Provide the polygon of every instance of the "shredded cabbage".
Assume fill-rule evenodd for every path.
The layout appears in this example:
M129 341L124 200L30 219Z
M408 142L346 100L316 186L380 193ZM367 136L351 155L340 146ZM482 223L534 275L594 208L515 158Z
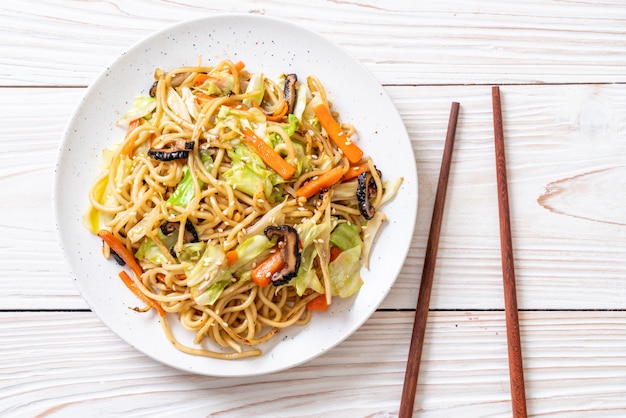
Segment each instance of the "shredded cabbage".
M344 298L350 297L359 290L363 283L360 273L361 265L360 260L361 256L362 246L359 245L341 252L329 265L329 272L330 280L333 296L338 296Z
M245 92L246 94L253 93L257 92L252 96L243 100L243 104L248 106L252 106L252 103L255 102L259 105L261 103L265 92L264 85L264 77L263 73L253 73L250 80Z
M120 118L117 123L121 125L127 125L133 120L140 118L145 117L150 114L155 110L156 106L156 98L149 96L137 96L134 101L132 107L125 113Z

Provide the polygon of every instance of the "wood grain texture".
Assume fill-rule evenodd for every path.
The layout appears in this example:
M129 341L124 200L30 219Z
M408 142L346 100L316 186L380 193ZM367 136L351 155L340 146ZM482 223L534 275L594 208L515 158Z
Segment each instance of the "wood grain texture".
M328 353L300 367L267 376L247 378L213 378L190 375L162 365L142 355L116 337L90 313L0 313L0 409L1 416L45 416L62 417L91 416L96 410L100 416L165 416L172 415L224 417L244 416L275 417L322 417L326 416L359 417L389 417L397 414L413 313L379 312L350 338ZM529 413L534 416L586 417L592 409L595 417L624 415L626 410L623 400L626 396L626 319L618 313L521 312L522 336L525 346ZM422 372L425 378L419 386L414 409L420 416L484 416L505 417L511 414L508 385L505 325L503 312L432 312L426 336Z
M140 416L387 417L397 416L415 306L451 101L462 103L439 246L429 317L415 402L416 415L425 416L511 417L499 244L490 85L501 84L518 301L529 416L562 417L620 417L626 415L626 212L623 205L626 194L626 11L621 0L586 2L563 0L512 1L312 0L305 3L270 0L223 2L195 0L74 0L7 0L0 3L0 335L0 417ZM109 62L135 42L164 27L182 20L224 12L253 13L283 18L327 37L364 64L385 86L408 128L419 176L419 212L411 250L397 282L379 311L356 333L330 352L298 368L270 375L241 379L218 379L189 375L148 359L118 338L91 313L76 289L58 248L51 202L55 160L64 126L86 88Z
M313 0L305 3L261 0L251 0L223 3L198 0L166 1L136 0L132 1L112 0L106 2L24 0L1 2L0 11L0 85L88 85L103 68L128 47L153 32L180 21L223 12L256 13L285 19L321 34L344 48L369 68L381 82L388 84L431 84L589 83L626 81L626 47L623 30L626 19L626 10L620 1L587 2L548 0L532 2L445 1L421 2L398 0L393 2Z
M625 214L609 191L625 189L624 167L626 159L626 119L619 117L626 107L626 85L563 86L502 86L511 208L511 223L515 253L519 305L521 309L626 309L626 261L623 250L626 246L626 227L621 221ZM407 127L415 153L420 189L417 227L408 258L391 293L382 307L413 309L417 296L450 104L453 99L462 102L464 109L459 119L455 153L451 173L431 303L434 309L499 309L503 307L498 234L498 219L491 109L490 88L480 86L392 87L387 88ZM0 97L3 120L0 137L6 151L0 154L0 184L5 196L0 202L0 265L11 281L0 279L0 305L5 309L78 309L86 307L71 281L57 245L50 200L56 153L67 118L83 93L82 89L4 88ZM561 196L567 191L568 199L559 199L558 211L547 209L539 200L560 180ZM604 126L589 126L585 114L590 105L603 115ZM31 127L33 100L40 104L38 123ZM594 177L596 198L583 205ZM33 242L37 242L37 257L33 260Z

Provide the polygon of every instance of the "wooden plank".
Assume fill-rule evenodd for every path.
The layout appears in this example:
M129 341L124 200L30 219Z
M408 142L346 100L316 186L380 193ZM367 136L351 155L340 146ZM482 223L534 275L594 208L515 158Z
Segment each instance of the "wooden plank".
M624 120L620 116L626 105L626 85L508 86L502 88L512 222L520 309L626 309L626 260L622 254L626 245L626 222L622 196L626 195ZM415 305L450 104L455 99L462 103L431 304L437 309L494 309L503 307L500 268L490 87L453 87L387 87L406 125L412 141L419 177L420 191L417 226L409 256L397 282L382 307L412 309ZM66 120L83 93L82 89L47 89L3 88L0 97L0 114L4 115L0 133L5 151L0 154L0 188L4 193L0 204L0 264L8 280L0 281L0 305L5 309L74 309L87 308L71 282L58 250L50 200L56 153ZM34 100L40 104L38 115L31 114ZM589 111L599 115L590 119Z
M396 1L391 4L380 2L339 2L328 0L313 0L306 3L245 0L234 3L207 3L200 0L187 0L175 2L129 2L118 0L104 2L38 1L2 2L0 9L0 85L87 85L118 55L135 42L164 27L184 20L226 12L263 14L284 19L319 33L341 46L370 69L381 82L391 84L445 84L626 82L626 47L623 30L626 11L620 1L584 2L545 0L533 2L467 2L452 0L432 2Z
M507 86L502 92L513 240L515 253L519 304L522 309L552 308L557 309L607 308L598 292L606 294L616 308L623 308L626 288L622 279L626 266L622 251L626 246L626 216L621 199L626 194L624 124L619 115L626 105L619 86L580 85L576 86ZM407 279L419 277L421 268L445 132L446 114L451 100L461 101L461 109L455 153L449 185L431 306L442 308L479 305L503 307L500 264L490 88L437 87L423 91L397 87L390 90L394 101L402 114L413 141L420 182L420 196L415 246L395 289L405 294L416 290ZM551 201L559 210L552 209L545 201Z
M145 415L178 415L184 411L185 416L351 416L392 416L398 410L412 317L411 312L379 312L349 339L324 355L300 367L271 375L248 378L214 378L191 375L162 365L142 355L115 336L90 313L5 313L0 313L0 350L0 416L89 416L96 410L105 415L131 415L140 411ZM626 411L626 317L618 312L522 312L520 316L526 375L529 415L587 416L592 409L594 416L623 415ZM504 312L431 312L415 406L420 416L510 416Z
M0 106L3 124L0 128L0 136L5 152L0 153L0 188L3 192L0 201L0 263L5 280L1 280L0 287L2 293L0 305L4 309L22 308L26 309L65 308L71 309L86 308L71 280L57 242L52 204L54 169L61 138L69 115L85 89L16 89L2 89L0 96ZM38 103L40 112L33 113L33 103Z

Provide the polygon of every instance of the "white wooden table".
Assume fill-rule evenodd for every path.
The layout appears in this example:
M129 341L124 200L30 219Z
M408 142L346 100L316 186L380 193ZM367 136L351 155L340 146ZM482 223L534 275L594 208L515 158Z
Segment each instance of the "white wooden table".
M27 1L5 0L0 3L0 351L0 416L149 416L388 417L397 413L450 103L459 100L461 109L415 408L416 415L431 417L511 416L499 246L490 85L501 85L528 411L531 416L626 416L626 7L622 1L585 2L546 0L512 2L383 0L286 2L266 0L226 1ZM187 374L159 364L127 345L97 319L75 289L57 244L51 201L54 164L64 126L87 86L106 65L134 42L174 22L222 12L254 13L283 18L317 32L346 49L377 77L394 101L409 131L420 179L418 223L410 253L393 290L373 317L343 344L311 362L287 371L254 378L213 378Z

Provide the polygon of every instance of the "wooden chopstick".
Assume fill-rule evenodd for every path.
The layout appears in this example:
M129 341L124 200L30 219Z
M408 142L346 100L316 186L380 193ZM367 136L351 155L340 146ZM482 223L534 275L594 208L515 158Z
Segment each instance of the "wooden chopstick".
M433 280L446 193L459 109L459 102L452 103L440 172L424 263L413 327L399 412L399 418L408 418L412 416L422 351L429 308L430 298Z
M512 402L513 418L527 417L522 356L520 337L513 255L513 251L511 235L506 166L500 92L499 87L495 85L492 89L492 97L495 151L499 213L501 250L505 311L508 351L510 383Z

